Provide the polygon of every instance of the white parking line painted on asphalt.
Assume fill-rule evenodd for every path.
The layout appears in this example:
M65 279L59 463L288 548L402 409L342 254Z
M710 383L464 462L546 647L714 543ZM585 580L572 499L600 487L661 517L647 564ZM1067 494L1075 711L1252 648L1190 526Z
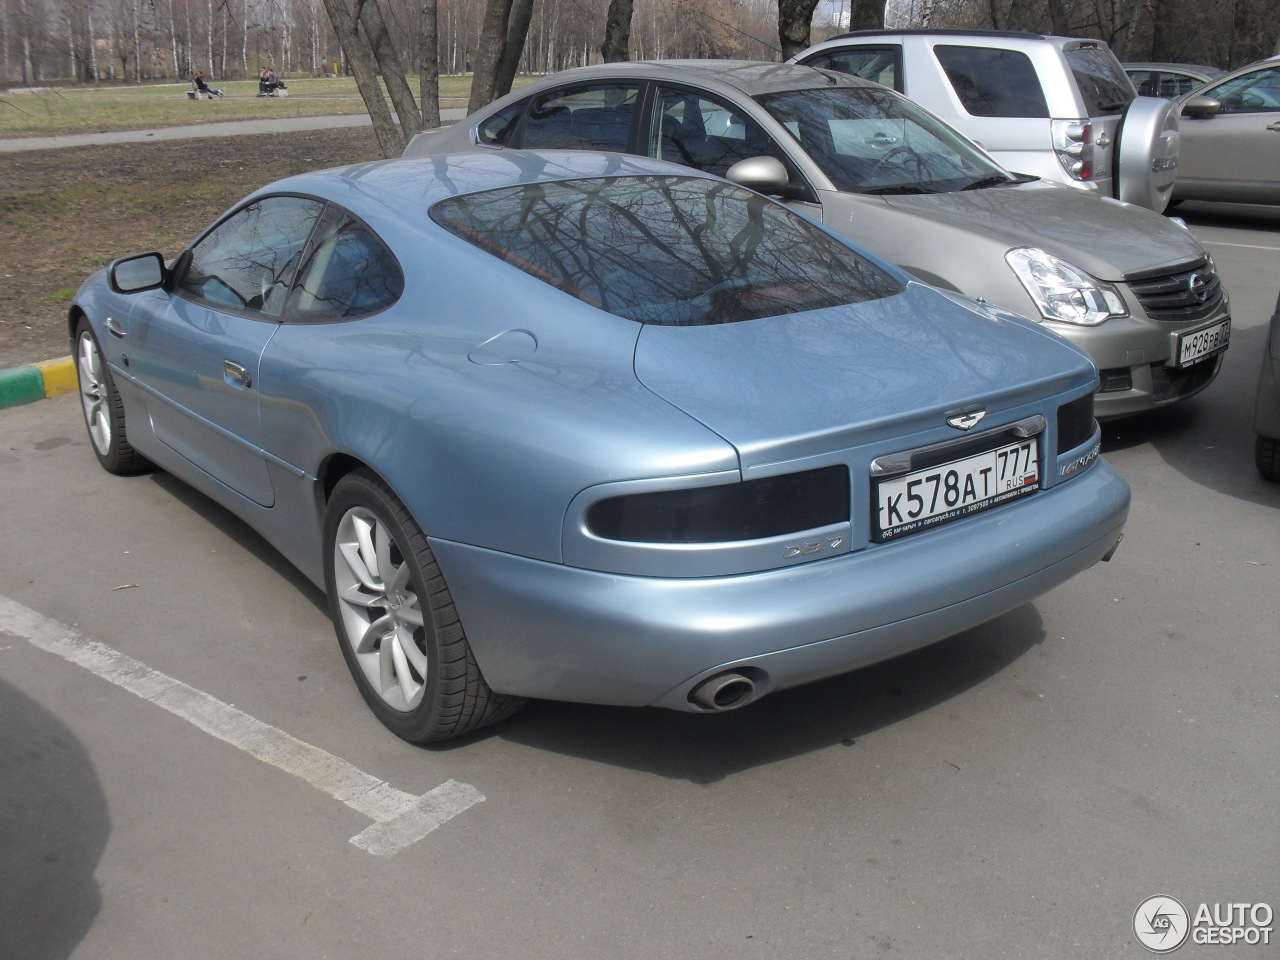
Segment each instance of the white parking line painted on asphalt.
M8 598L0 597L0 631L25 639L38 648L60 656L186 720L211 735L301 779L375 821L349 841L372 854L389 858L486 797L472 785L450 780L421 796L405 793L321 749L301 741L205 693L187 685Z
M1259 250L1264 250L1276 252L1280 252L1280 247L1263 245L1233 243L1201 238L1201 242L1217 246Z

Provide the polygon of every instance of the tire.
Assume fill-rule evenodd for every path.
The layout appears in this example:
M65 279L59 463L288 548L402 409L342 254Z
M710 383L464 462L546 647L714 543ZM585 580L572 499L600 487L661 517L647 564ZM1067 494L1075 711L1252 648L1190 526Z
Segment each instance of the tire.
M125 411L99 343L87 319L82 317L76 326L76 367L82 413L93 450L101 466L113 475L128 475L147 468L150 464L128 443Z
M401 738L416 744L449 739L508 717L523 705L523 698L495 694L486 684L464 633L453 602L425 535L393 492L374 474L361 469L343 478L335 488L326 511L324 528L325 580L331 616L343 655L367 705L384 725Z
M1257 469L1263 478L1272 482L1280 482L1280 439L1267 437L1259 435L1256 439L1255 458Z

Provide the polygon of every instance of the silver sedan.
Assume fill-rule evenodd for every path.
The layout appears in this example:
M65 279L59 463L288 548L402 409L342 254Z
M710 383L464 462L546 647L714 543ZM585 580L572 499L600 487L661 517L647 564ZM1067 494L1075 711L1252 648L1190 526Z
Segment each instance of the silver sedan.
M462 150L585 148L645 154L723 176L788 204L864 245L924 281L1038 320L1091 355L1103 375L1097 410L1102 417L1120 417L1181 401L1205 388L1215 378L1231 332L1227 296L1205 247L1178 223L1146 210L1003 169L984 149L912 101L878 84L843 74L796 65L707 60L627 63L584 68L550 76L484 108L452 128L420 135L409 144L407 156Z
M1236 71L1179 99L1178 106L1181 113L1181 151L1179 171L1172 198L1176 201L1185 199L1280 204L1280 57L1274 57Z

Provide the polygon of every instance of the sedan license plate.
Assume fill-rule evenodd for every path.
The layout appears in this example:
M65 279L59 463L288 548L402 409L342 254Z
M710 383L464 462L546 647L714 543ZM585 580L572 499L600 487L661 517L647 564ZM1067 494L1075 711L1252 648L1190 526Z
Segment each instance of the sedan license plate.
M1039 479L1039 436L1011 443L957 460L878 482L876 486L877 512L873 525L876 540L883 542L982 511L1036 491Z
M1179 335L1176 344L1177 367L1181 369L1227 348L1230 334L1230 318L1206 328Z

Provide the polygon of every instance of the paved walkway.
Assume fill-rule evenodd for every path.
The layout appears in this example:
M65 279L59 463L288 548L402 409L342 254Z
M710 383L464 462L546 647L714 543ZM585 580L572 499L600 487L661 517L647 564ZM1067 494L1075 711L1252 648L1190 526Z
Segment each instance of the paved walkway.
M0 153L154 141L214 137L226 137L293 132L372 125L368 114L330 116L275 118L210 123L142 130L21 138L0 138ZM455 122L467 114L465 108L447 108L441 111L443 122Z

